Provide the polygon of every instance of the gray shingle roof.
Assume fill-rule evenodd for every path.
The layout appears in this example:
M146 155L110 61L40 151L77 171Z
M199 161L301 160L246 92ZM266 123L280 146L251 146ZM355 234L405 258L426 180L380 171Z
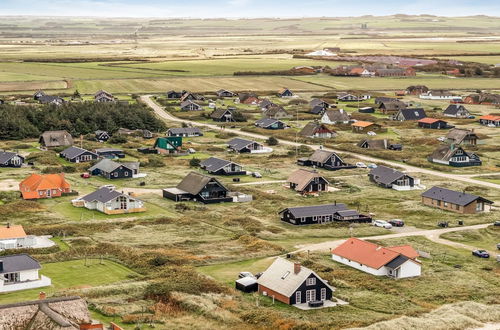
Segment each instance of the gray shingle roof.
M89 171L92 171L96 169L109 173L112 172L121 166L127 167L128 168L132 170L140 168L139 167L139 162L120 163L113 161L109 159L105 158L106 159L103 159L93 166L89 168Z
M404 173L388 167L381 165L379 165L379 166L370 170L370 174L375 182L387 185L390 184L406 175Z
M261 127L261 128L265 128L270 126L276 122L279 122L279 120L270 118L264 118L255 122L255 125Z
M28 270L40 269L41 267L40 263L36 260L27 254L16 254L18 255L0 256L0 260L3 261L3 270L0 271L0 274L7 273L23 271Z
M427 116L424 109L422 108L407 108L405 109L400 109L398 115L401 115L404 119L405 120L419 120L427 117Z
M188 135L195 134L201 134L201 130L197 127L182 127L180 128L171 128L167 131L170 132L172 134L190 134Z
M18 154L13 152L7 152L3 151L1 152L0 153L0 164L2 164L7 162L11 159L16 156L18 156Z
M328 204L312 206L296 207L286 208L278 213L282 213L287 210L296 218L314 216L331 215L339 211L349 210L346 205L342 203L336 204Z
M228 146L233 149L237 151L244 149L244 148L253 143L256 143L253 141L247 140L239 138L234 138L228 142Z
M454 204L458 205L465 206L471 203L476 200L480 199L488 203L493 203L493 202L478 196L462 192L459 192L440 187L434 186L422 194L421 196Z
M214 172L219 170L225 166L230 164L234 162L225 160L215 157L211 157L201 162L200 164L202 168L210 172Z
M408 260L410 259L406 257L400 254L400 255L385 265L387 267L392 269L396 269Z
M90 202L96 201L104 203L108 202L118 197L123 195L123 194L113 189L111 189L107 187L103 187L89 194L82 197L80 198L85 201Z
M463 105L457 104L450 104L444 111L443 113L449 115L455 115L462 109L467 110L465 111L469 112Z
M225 188L223 184L215 178L200 173L194 172L190 172L177 186L176 188L189 193L193 195L197 195L211 180L215 181L223 187Z
M72 159L86 152L88 152L94 154L97 158L97 154L82 148L71 146L73 147L70 147L61 152L60 154L66 158L71 159Z

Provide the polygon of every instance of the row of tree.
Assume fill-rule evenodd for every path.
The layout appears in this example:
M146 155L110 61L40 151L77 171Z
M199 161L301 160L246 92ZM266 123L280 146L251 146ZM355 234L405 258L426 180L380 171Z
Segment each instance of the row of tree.
M70 103L59 106L52 105L38 106L0 105L0 139L20 139L38 137L43 131L52 130L66 130L74 136L89 134L93 133L97 130L103 130L113 133L120 128L135 129L147 129L154 132L158 132L166 129L164 123L155 117L153 112L144 105L136 104L125 105L116 103L103 103L86 102L82 103Z

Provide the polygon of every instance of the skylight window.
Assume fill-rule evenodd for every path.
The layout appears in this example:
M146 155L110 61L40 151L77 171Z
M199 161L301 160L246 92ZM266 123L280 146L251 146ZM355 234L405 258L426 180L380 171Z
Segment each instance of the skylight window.
M281 279L285 279L290 273L290 271L287 271L281 278Z

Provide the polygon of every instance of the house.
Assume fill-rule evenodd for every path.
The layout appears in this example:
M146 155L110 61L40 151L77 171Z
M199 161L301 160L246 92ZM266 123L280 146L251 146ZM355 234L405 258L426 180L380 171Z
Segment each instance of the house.
M482 163L479 156L474 153L470 152L466 152L462 147L453 144L440 146L428 157L429 161L434 163L452 166L455 167L480 166Z
M313 170L299 169L290 174L286 182L289 188L294 190L302 194L313 194L328 191L329 183L324 177L320 175L317 171Z
M219 181L215 178L196 172L191 172L174 188L168 188L163 190L163 197L177 202L184 201L197 201L206 204L225 202L232 202L233 198L228 196L228 189Z
M400 109L396 115L394 115L393 119L395 120L402 121L406 121L419 120L427 117L427 116L424 109L422 108L406 108L404 109Z
M406 91L404 90L400 90L395 92L395 96L402 97L406 95Z
M420 184L420 180L413 177L407 174L391 168L387 167L383 165L378 165L377 167L371 169L368 175L371 181L384 188L391 188L398 191L404 191L418 189Z
M263 117L265 118L280 119L287 119L292 118L292 115L291 115L285 111L285 110L282 106L274 105L269 107L263 111Z
M325 108L324 108L320 106L316 106L310 109L312 110L308 111L313 114L321 114L321 115L325 112Z
M432 129L447 129L452 127L454 127L449 125L446 121L434 118L425 117L425 118L418 120L418 127Z
M356 238L352 237L331 251L333 260L362 271L377 276L388 276L396 279L414 277L421 275L421 263L417 258L419 255L417 251L409 245L389 247L384 247Z
M200 163L200 167L205 170L210 174L215 175L246 175L246 171L244 171L242 166L238 164L231 161L226 160L215 157L210 157Z
M87 162L95 160L99 157L96 153L77 147L72 146L59 153L60 157L70 162L77 163L83 162Z
M194 137L203 136L203 134L199 127L182 127L180 128L172 128L168 129L167 134L167 136L172 137Z
M120 128L117 130L117 134L120 135L125 135L129 136L132 135L137 136L141 136L145 139L149 139L153 137L153 133L150 131L146 129L137 129L133 130L125 128Z
M216 92L217 96L221 98L228 97L232 97L236 96L236 94L230 91L222 89L221 89Z
M270 118L264 118L255 122L255 126L265 129L270 129L274 130L279 129L284 129L288 127L285 123L279 120Z
M337 94L337 99L340 101L347 101L345 102L352 101L358 101L362 99L362 98L355 95L344 92L341 92Z
M119 163L109 159L105 158L100 161L96 164L88 169L89 173L93 175L99 175L107 179L115 179L132 178L139 173L139 162L135 162Z
M491 115L486 115L482 116L479 118L479 122L481 125L485 125L489 126L491 125L496 127L500 127L500 115L495 115L489 114Z
M396 98L386 97L377 97L376 96L374 104L379 105L385 102L401 102L400 100Z
M210 115L210 116L214 121L221 122L232 122L234 121L233 112L231 109L227 108L228 109L220 108L216 108Z
M434 186L421 195L423 205L463 214L474 214L484 212L490 212L493 202L482 197L463 192L455 191L440 187Z
M403 102L398 100L393 100L389 101L384 101L379 104L379 109L382 113L386 114L390 113L397 112L401 109L405 109L407 107L406 103Z
M38 273L41 268L41 266L39 262L27 254L19 254L15 255L6 255L0 257L0 293L3 293L50 286L51 282L50 278L43 276ZM0 308L0 312L2 312L1 306ZM2 316L5 314L0 314Z
M73 206L78 207L84 207L90 210L96 210L109 215L130 213L145 212L146 210L143 202L133 197L129 194L120 193L111 187L105 186L87 195L78 198L72 201Z
M259 293L272 298L285 304L292 305L308 304L309 302L324 301L332 300L334 288L313 271L303 266L297 262L292 262L282 258L278 257L263 273L257 280Z
M293 93L290 89L286 88L282 88L278 93L277 95L282 98L291 97L293 97L294 94Z
M171 90L166 93L167 100L168 99L179 99L183 96L182 95L186 93L186 91L183 91L177 92L173 90Z
M184 100L186 101L182 101L180 105L180 109L183 111L202 111L203 109L201 106L191 100Z
M406 88L406 93L410 95L420 95L429 92L429 88L427 86L423 85L419 85L413 86L413 85Z
M98 130L94 132L96 140L100 142L104 142L108 141L111 136L107 131L102 130Z
M347 112L342 109L338 109L340 110L329 110L325 111L321 119L321 122L325 124L347 124L351 121L351 117Z
M58 96L43 95L37 99L41 104L52 104L58 106L59 106L65 103L64 99Z
M69 146L73 145L73 139L71 135L65 130L59 130L57 131L46 131L42 133L39 139L39 143L40 143L42 147L49 148L61 147L65 146Z
M229 148L231 152L232 151L240 153L257 153L268 152L273 151L271 150L273 149L264 147L263 145L255 141L252 141L239 138L234 138L227 143Z
M239 93L236 101L239 103L250 105L255 105L259 104L260 101L257 95L253 93Z
M451 100L459 98L460 97L454 96L451 92L444 90L432 90L425 93L421 94L420 93L419 98L423 99L436 100Z
M309 138L331 138L337 136L337 133L329 129L323 124L321 124L317 122L309 122L309 123L305 125L303 129L299 132L299 135Z
M277 106L276 104L271 101L267 99L263 99L265 100L260 101L259 106L263 111L267 109L272 106Z
M293 67L290 71L294 73L307 74L313 74L318 72L318 69L315 68L311 66L295 66L297 67Z
M125 156L123 150L114 148L99 148L94 150L94 151L98 156L100 158L106 158L111 159L120 158L124 158Z
M205 98L203 96L196 94L190 92L184 91L183 95L181 96L180 101L181 103L189 100L192 101L198 100L203 101Z
M392 144L389 140L385 139L380 139L374 140L364 139L359 142L357 146L363 148L369 149L388 150L402 150L402 145L400 144Z
M101 324L93 323L86 301L80 297L74 296L59 297L46 299L45 293L41 292L39 300L18 302L4 305L0 305L0 329L40 329L77 330L88 329L101 330L106 328ZM117 326L113 323L112 330L122 330L122 328Z
M29 237L25 232L23 226L19 225L10 225L9 223L4 227L0 227L0 251L8 249L25 248L29 248L33 247L36 243L35 237L31 235Z
M415 76L416 74L415 69L414 69L410 67L408 68L395 68L381 69L377 69L375 72L375 76L382 77L396 77Z
M21 167L25 160L25 158L17 153L13 152L0 151L0 167L14 167L16 168Z
M318 148L309 158L302 158L297 161L298 165L307 166L318 167L323 168L327 170L335 170L356 168L356 166L345 163L335 152L323 150Z
M296 225L322 224L332 222L356 222L369 223L372 219L368 216L360 214L357 211L348 209L345 204L338 203L320 205L299 207L292 207L284 209L278 213L281 217L281 221L287 222Z
M457 104L451 104L444 110L443 115L447 117L460 118L467 118L471 116L471 114L463 105Z
M19 183L19 189L22 195L22 198L26 200L46 198L59 197L71 193L71 185L66 181L63 173L55 174L36 174L34 173Z
M468 129L464 129L454 128L446 135L446 142L450 144L461 145L459 144L466 145L476 145L477 143L478 137L475 133L473 129L469 130Z
M352 131L355 133L366 133L371 131L374 132L379 132L382 130L382 126L378 124L366 121L357 121L353 123L352 122L351 128L352 126Z
M320 107L324 109L322 110L325 110L330 107L330 104L324 100L315 98L316 99L311 100L309 104L311 106L311 110L312 109L319 106Z
M94 101L97 102L115 102L116 100L112 94L103 90L98 90L94 95Z
M178 137L171 136L167 137L161 137L157 138L153 146L154 150L155 148L159 154L175 154L181 152L183 141L182 137Z
M41 97L46 95L44 91L40 90L39 90L35 92L33 96L34 101L35 100L39 100Z
M494 105L499 105L500 103L500 95L498 94L486 93L480 93L478 94L471 94L465 97L464 99L464 103L471 104L475 104Z
M365 77L369 77L373 76L373 72L372 72L365 68L361 67L354 67L349 71L348 75L353 76Z

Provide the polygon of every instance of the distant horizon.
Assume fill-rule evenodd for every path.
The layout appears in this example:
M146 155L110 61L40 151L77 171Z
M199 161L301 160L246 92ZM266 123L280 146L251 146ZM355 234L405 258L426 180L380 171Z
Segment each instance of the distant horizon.
M500 0L493 4L491 0L443 0L439 1L421 0L416 0L410 3L404 3L394 0L389 0L378 2L367 0L357 0L348 2L337 0L311 0L306 3L298 0L289 0L286 6L282 6L282 2L267 0L215 0L208 2L201 0L187 0L181 3L172 1L150 0L58 0L45 1L24 0L1 0L0 5L0 17L64 17L87 18L135 18L194 19L244 19L267 18L271 19L316 18L342 18L370 16L379 17L398 15L425 15L441 17L466 17L483 15L495 18L500 17Z

